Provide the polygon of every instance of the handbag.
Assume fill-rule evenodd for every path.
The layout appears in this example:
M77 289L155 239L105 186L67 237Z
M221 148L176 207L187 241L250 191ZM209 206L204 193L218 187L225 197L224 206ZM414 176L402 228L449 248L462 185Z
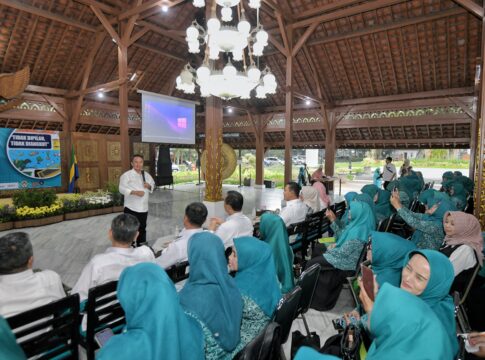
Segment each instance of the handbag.
M297 330L292 333L291 352L291 358L293 358L300 347L305 346L310 347L318 351L320 348L320 339L319 335L315 332L311 332L309 336L304 335L299 331Z
M340 347L343 360L361 360L361 354L362 336L361 331L359 327L353 324L349 324L344 330L341 340Z

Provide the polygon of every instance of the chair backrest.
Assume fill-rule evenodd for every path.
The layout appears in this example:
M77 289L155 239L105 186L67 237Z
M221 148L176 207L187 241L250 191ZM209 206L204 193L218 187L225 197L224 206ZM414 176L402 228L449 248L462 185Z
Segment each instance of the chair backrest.
M387 232L387 231L392 220L394 215L396 214L394 214L389 217L381 220L378 225L377 227L377 231L380 232Z
M346 205L345 201L342 201L338 203L335 203L335 215L339 218L341 218L343 215L346 209Z
M464 209L463 208L463 212L471 214L475 213L474 212L474 200L473 195L468 195L467 198L467 203Z
M464 304L467 298L469 293L472 288L474 282L481 268L477 258L477 262L474 268L473 272L468 280L467 284L461 297L461 304Z
M305 226L305 221L303 221L301 222L292 224L287 227L288 236L296 235L301 234L303 235Z
M301 287L302 293L298 307L297 315L303 314L307 312L312 300L317 283L320 273L321 264L314 264L309 268L304 271L300 276L298 280L296 285Z
M57 301L29 310L11 317L7 319L8 323L16 337L18 343L28 358L34 357L44 359L64 358L69 359L78 359L78 353L79 337L78 328L79 306L79 294L74 294Z
M280 331L281 329L279 324L275 322L270 322L263 330L263 331L250 342L235 356L234 360L278 360L280 355L280 347L281 343L280 338Z
M318 240L322 236L321 229L321 223L324 216L324 211L320 211L315 213L308 215L305 221L305 236L308 242L313 242Z
M292 291L285 295L279 304L274 316L274 321L278 323L281 327L281 343L285 343L288 339L292 324L294 319L295 319L299 304L302 293L302 287L296 286Z
M414 198L412 202L410 203L409 207L410 211L415 212L419 209L419 202L418 198Z
M188 261L184 261L173 265L166 269L167 274L171 279L174 283L176 283L186 279L190 276L189 275L188 269L189 265Z
M95 334L100 331L106 328L111 328L114 333L120 333L125 323L125 314L118 300L116 292L118 281L112 281L105 284L100 285L89 290L86 306L87 325L86 334L85 345L88 359L94 359L95 351L98 347L95 341Z
M325 212L326 210L327 209L323 210L323 214L324 214L322 218L321 225L321 231L322 236L326 233L331 229L330 227L331 223L329 219L325 216Z
M401 217L396 214L393 214L392 219L392 220L388 226L387 232L390 232L404 238L408 238L410 236L411 230L409 226L407 224Z

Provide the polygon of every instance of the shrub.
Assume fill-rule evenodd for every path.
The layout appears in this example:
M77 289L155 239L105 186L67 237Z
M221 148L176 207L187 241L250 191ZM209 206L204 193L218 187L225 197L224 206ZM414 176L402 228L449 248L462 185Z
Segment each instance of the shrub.
M106 190L111 194L112 198L113 206L122 206L124 203L124 199L123 195L119 192L118 184L113 182L108 182L106 185Z
M0 207L0 223L12 221L14 220L16 215L16 208L8 205L4 205L6 206Z
M14 194L12 199L14 206L18 208L23 207L28 207L32 208L41 207L49 207L53 205L56 201L57 197L55 190L51 189L30 189L20 191Z

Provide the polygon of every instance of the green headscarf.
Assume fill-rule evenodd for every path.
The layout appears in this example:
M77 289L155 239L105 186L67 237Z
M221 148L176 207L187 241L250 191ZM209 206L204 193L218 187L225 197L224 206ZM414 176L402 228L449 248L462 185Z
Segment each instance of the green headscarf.
M236 283L241 293L251 298L261 309L267 316L271 318L282 295L280 289L276 273L273 253L270 245L260 240L253 237L242 237L233 239L237 254L238 269L235 276Z
M126 317L126 332L111 338L106 345L102 347L95 359L114 359L118 360L131 359L204 359L204 345L202 331L195 319L189 318L184 312L180 305L177 293L174 285L162 268L153 263L141 263L125 269L121 274L117 289L117 295Z
M223 243L219 237L209 232L201 232L193 235L188 242L188 260L190 264L190 269L188 281L180 292L180 301L184 309L196 315L208 328L222 349L229 351L233 351L240 342L240 330L243 308L243 300L235 282L228 272Z
M419 193L422 188L421 181L418 176L414 175L410 175L402 177L399 180L399 190L401 191L405 191L412 200L416 194Z
M430 275L426 289L418 296L429 305L441 322L448 335L448 341L453 350L453 355L455 355L458 349L458 345L456 337L456 326L454 314L454 306L453 301L449 293L452 284L454 280L454 269L448 257L438 251L432 250L413 250L405 258L404 267L408 263L411 257L415 254L420 254L426 258L429 264L430 270Z
M17 343L15 336L12 332L9 325L5 319L0 315L0 359L17 360L25 360L27 359L23 351Z
M403 266L403 261L410 251L416 249L416 245L413 243L397 235L390 233L372 231L371 233L372 249L372 269L377 278L377 281L380 287L386 282L394 286L399 287L401 279L401 274Z
M439 204L438 208L435 210L433 214L429 216L430 220L438 222L442 225L443 223L443 219L445 215L448 211L457 211L457 210L453 203L449 200L437 198L435 193L435 197L428 199L427 203L428 209L429 209L434 206L434 205Z
M340 220L345 226L349 223L348 219L349 207L350 209L350 204L355 198L358 194L359 193L355 192L352 191L347 193L344 196L346 203L346 207L345 211Z
M422 192L421 192L418 198L419 202L420 202L423 204L427 204L428 199L434 197L435 193L439 192L433 189L428 189Z
M392 192L396 186L399 190L400 183L399 180L394 180L389 182L386 188L387 191Z
M367 354L366 360L413 359L440 360L453 360L451 345L442 324L426 303L417 297L401 289L385 283L379 290L370 317L370 330L374 339Z
M374 218L374 222L377 223L376 211L376 207L374 202L372 198L367 194L363 194L365 193L361 194L358 194L354 199L354 201L362 202L367 204L371 210L371 212Z
M334 356L325 354L321 354L317 351L312 348L303 346L297 351L296 356L295 355L294 360L339 360L341 359Z
M462 210L464 209L467 204L467 194L465 189L462 183L455 181L452 186L453 190L453 195L451 198L451 202L455 205L457 209Z
M364 185L361 189L361 193L364 193L370 196L371 199L373 200L376 194L378 193L379 189L376 185L370 184L366 184L368 185Z
M442 182L449 181L450 181L454 179L454 175L453 172L449 171L447 171L442 174Z
M466 195L471 194L473 193L474 189L474 181L471 179L465 176L457 176L459 177L455 177L454 181L457 182L461 183L464 187L466 191Z
M358 240L364 243L367 243L370 232L376 228L375 219L369 206L369 205L363 202L355 201L350 202L350 210L351 220L342 233L336 240L336 246L339 247L343 245L347 240Z
M265 213L261 216L260 227L260 231L261 239L268 243L272 248L278 279L281 285L281 291L285 293L289 292L294 287L293 264L293 252L290 246L286 227L282 219L277 215L270 213Z
M378 197L377 202L375 205L376 212L380 217L384 218L388 218L392 213L392 208L391 210L392 205L390 203L390 198L391 194L390 192L386 190L378 189Z

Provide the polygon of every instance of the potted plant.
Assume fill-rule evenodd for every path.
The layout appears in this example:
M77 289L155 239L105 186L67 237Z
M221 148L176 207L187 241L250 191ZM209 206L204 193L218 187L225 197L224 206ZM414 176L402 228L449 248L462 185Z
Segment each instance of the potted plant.
M98 190L97 192L87 192L83 195L88 204L89 214L91 216L103 215L108 214L113 212L113 201L110 193L102 190Z
M70 194L63 197L62 200L65 220L71 220L84 218L90 216L87 202L82 195L78 194Z
M57 198L55 191L51 189L31 189L20 191L14 194L12 199L15 207L15 217L14 228L20 228L38 226L61 222L64 218L62 204Z
M124 206L124 196L119 192L118 183L108 182L106 186L106 189L111 195L113 203L113 212L123 212Z
M14 224L13 220L15 219L15 207L7 205L2 206L4 207L0 207L0 231L4 231L9 230L13 228Z

